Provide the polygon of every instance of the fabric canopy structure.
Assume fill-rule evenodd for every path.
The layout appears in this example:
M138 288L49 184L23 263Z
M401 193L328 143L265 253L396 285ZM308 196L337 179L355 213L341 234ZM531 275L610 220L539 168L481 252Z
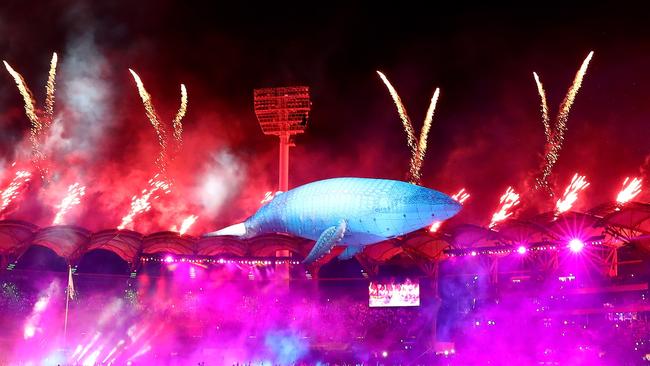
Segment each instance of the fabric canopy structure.
M548 213L527 220L511 219L500 224L494 229L468 224L456 225L432 234L425 228L407 235L369 246L357 256L360 262L379 265L398 258L409 258L415 264L446 259L445 250L473 250L477 248L491 248L508 247L538 243L563 243L574 238L586 239L598 237L600 241L615 244L616 248L629 243L637 246L649 244L647 238L650 233L650 204L633 202L621 207L608 204L609 210L600 209L601 216L591 213L568 212L558 216ZM248 239L233 237L197 237L165 231L145 235L134 231L113 229L94 232L75 226L55 226L41 228L26 221L4 220L0 222L0 256L4 263L17 260L32 246L41 246L51 250L70 264L77 264L86 253L97 250L105 250L114 253L131 266L138 265L140 257L169 254L185 256L215 257L266 258L275 256L277 251L289 251L295 259L303 259L313 246L313 241L284 234L267 234ZM337 247L320 264L332 259L341 252Z

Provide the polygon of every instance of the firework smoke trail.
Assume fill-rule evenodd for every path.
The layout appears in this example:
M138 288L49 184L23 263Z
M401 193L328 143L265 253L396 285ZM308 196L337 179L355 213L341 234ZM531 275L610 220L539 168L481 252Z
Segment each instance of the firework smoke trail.
M557 200L556 205L555 211L556 215L563 213L571 209L571 208L578 198L578 194L583 190L587 188L591 184L586 181L586 176L581 176L576 173L573 177L570 183L565 190L564 194L561 198Z
M171 227L171 231L178 231L179 235L184 235L189 229L196 221L199 217L196 215L191 215L186 218L185 218L181 224L180 229L177 230L176 226Z
M550 126L548 122L548 107L546 106L546 97L541 83L536 73L534 75L540 96L542 99L542 117L545 129L545 133L547 140L545 151L544 163L541 172L541 176L536 179L536 188L543 188L552 193L547 180L550 176L553 168L559 158L559 154L561 150L567 128L567 123L570 111L588 69L589 63L595 53L591 51L583 62L576 75L565 97L560 106L558 114L553 131L550 131Z
M153 194L160 190L166 193L170 193L171 185L163 180L159 180L157 174L155 177L149 180L149 188L144 189L139 197L135 196L132 197L130 212L122 218L121 223L117 228L121 230L133 223L134 218L138 215L151 209L151 205L150 201ZM154 196L153 199L159 198L158 196Z
M515 192L512 187L508 187L505 193L501 196L499 205L497 211L493 215L489 227L492 228L498 223L501 222L511 216L514 213L510 210L520 203L519 199L520 195Z
M466 188L463 188L456 193L457 194L452 195L452 197L451 198L455 200L462 205L470 196L470 194L464 189Z
M640 194L642 190L642 179L637 177L631 179L627 176L623 183L623 188L618 194L616 200L618 204L624 204L630 201Z
M407 135L407 143L411 151L411 156L409 168L409 176L408 180L413 183L419 184L421 179L421 169L424 159L426 151L428 134L430 129L440 92L439 88L436 89L430 103L424 122L423 127L421 131L419 140L416 140L415 132L411 121L404 105L396 90L388 80L386 76L381 71L376 71L386 86L397 108L399 116Z
M58 210L58 211L53 221L53 225L59 225L64 224L64 217L67 212L73 207L77 205L81 202L81 197L85 196L85 186L82 186L78 183L74 183L68 187L68 192L59 205L55 206Z
M0 213L4 212L21 192L21 188L30 181L31 177L31 173L27 171L17 171L14 178L7 188L4 190L0 196L2 200L0 207Z
M184 84L181 84L181 104L179 109L173 121L173 130L174 130L173 134L178 146L182 145L182 133L183 131L182 120L185 115L187 110L188 98L186 88Z

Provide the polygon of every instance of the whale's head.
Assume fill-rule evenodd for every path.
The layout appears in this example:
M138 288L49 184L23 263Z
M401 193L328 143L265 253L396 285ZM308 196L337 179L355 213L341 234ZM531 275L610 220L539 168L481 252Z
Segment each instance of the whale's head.
M457 201L445 194L425 187L418 187L405 196L403 202L417 210L419 216L423 218L427 217L428 220L437 221L443 221L457 214L462 208L461 204Z

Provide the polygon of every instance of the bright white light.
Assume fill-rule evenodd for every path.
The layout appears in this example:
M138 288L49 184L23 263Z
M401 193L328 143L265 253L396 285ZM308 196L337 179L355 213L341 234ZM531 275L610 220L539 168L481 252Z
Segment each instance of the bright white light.
M173 261L173 257L170 255L169 255L165 257L165 262L168 263L172 263Z
M388 356L388 352L387 351L383 351L382 353L382 357L386 358Z
M517 248L517 253L521 255L525 254L527 250L528 249L524 246L522 245Z
M581 251L584 247L584 244L582 240L576 238L571 240L568 245L569 248L572 252L577 253Z
M24 339L28 339L33 337L35 335L36 329L33 325L29 324L24 328Z
M471 253L471 256L476 256L477 254L477 252L475 251L471 251L470 255Z
M42 297L35 303L34 307L34 311L38 313L39 313L45 310L49 301L49 298L47 297Z

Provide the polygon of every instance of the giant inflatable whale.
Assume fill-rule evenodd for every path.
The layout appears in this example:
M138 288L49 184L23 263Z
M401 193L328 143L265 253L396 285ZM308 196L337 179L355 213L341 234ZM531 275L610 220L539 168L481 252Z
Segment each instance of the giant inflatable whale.
M309 183L279 194L245 221L205 235L210 236L231 235L245 237L250 237L263 233L287 233L316 241L315 245L303 262L307 264L314 262L326 254L336 245L348 246L339 259L348 259L363 250L364 246L400 236L454 216L462 208L459 203L443 193L420 186L396 180L361 178L334 178Z

